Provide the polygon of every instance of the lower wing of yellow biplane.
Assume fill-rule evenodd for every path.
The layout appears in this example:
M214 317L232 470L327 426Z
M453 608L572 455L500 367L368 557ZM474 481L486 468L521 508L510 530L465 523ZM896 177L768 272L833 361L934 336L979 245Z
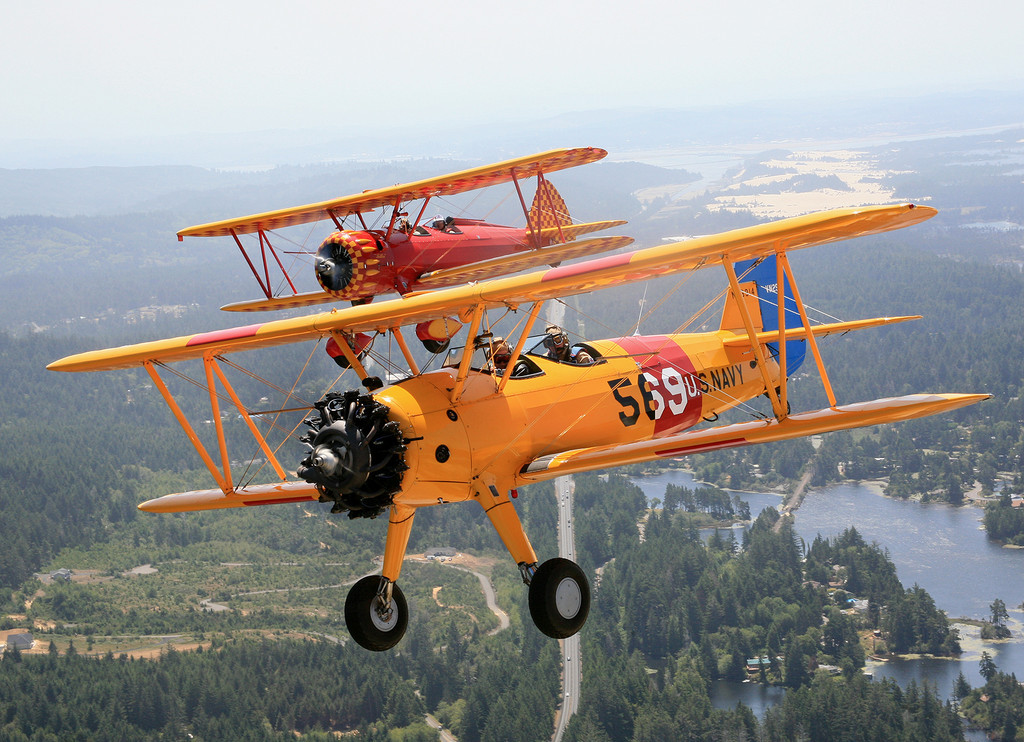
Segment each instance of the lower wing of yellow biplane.
M855 428L902 421L947 412L988 399L988 394L917 394L894 398L880 399L791 415L781 420L772 418L689 431L675 435L622 445L574 450L541 457L524 466L519 473L523 484L549 479L559 476L661 459L674 458L721 449L778 441Z
M693 454L783 440L906 420L947 412L988 399L988 394L917 394L894 398L880 399L791 415L783 420L766 419L688 431L676 435L614 446L578 449L541 457L521 467L516 487L561 476L665 459L678 458ZM138 508L151 512L181 512L312 501L320 497L316 487L305 482L284 482L274 484L243 487L226 493L219 489L193 491L168 495L142 503Z

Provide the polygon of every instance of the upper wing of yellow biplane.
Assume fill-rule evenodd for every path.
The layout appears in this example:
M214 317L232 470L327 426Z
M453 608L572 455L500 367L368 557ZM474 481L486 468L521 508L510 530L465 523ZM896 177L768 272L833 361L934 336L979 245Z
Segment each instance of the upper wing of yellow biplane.
M340 220L349 215L429 197L453 195L511 181L549 173L597 161L606 156L607 151L597 148L574 148L554 150L410 183L365 191L361 193L321 202L189 227L178 232L179 241L186 236L226 236L264 231L333 218Z
M369 332L394 330L406 325L457 314L465 318L480 308L517 307L522 304L583 293L604 287L643 280L656 276L674 273L857 237L885 232L922 222L936 214L936 209L905 204L834 210L774 222L526 274L406 296L389 301L335 309L330 312L74 355L49 364L48 369L64 371L88 371L130 367L153 361L169 362L319 338L331 332Z

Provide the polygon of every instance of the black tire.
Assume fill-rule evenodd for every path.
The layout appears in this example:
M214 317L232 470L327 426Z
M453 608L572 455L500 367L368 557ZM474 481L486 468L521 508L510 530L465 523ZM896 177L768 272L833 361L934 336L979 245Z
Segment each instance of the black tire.
M373 651L385 651L395 646L403 638L408 622L408 609L406 599L397 584L392 586L392 612L390 620L386 622L381 620L376 611L376 596L382 577L374 575L361 578L349 591L345 605L345 618L347 627L353 639L363 648Z
M575 634L583 627L589 614L590 600L589 583L582 569L572 561L561 558L555 558L542 563L532 578L529 588L529 606L534 623L541 632L553 638L566 638Z

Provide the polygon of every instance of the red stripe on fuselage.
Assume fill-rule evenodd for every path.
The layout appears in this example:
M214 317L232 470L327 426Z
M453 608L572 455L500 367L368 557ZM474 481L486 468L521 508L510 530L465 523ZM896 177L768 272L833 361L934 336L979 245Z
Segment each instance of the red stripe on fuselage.
M702 413L702 388L693 364L686 352L667 336L632 336L612 340L631 355L640 366L645 379L646 393L654 410L654 436L669 435L692 427L700 421Z

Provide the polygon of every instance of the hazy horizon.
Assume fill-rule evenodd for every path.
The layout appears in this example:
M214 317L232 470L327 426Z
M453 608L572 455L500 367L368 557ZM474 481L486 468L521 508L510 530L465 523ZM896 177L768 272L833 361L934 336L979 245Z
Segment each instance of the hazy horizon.
M608 111L654 109L701 111L738 105L758 107L766 102L832 100L847 97L899 100L991 90L1024 97L1023 55L1016 32L1024 23L1024 5L1003 0L969 4L915 0L895 6L877 1L848 8L797 0L771 6L744 0L717 6L688 6L643 0L627 7L609 1L547 3L531 0L506 7L486 7L463 0L427 5L405 0L385 6L352 8L322 0L300 0L285 7L269 2L229 0L212 5L189 0L167 7L111 0L94 7L58 0L45 5L22 4L6 8L0 47L0 98L7 104L0 120L0 167L60 166L64 153L72 165L113 163L125 151L145 165L147 148L188 151L198 141L230 147L236 138L261 139L271 160L286 158L280 134L352 142L389 140L391 154L401 155L406 141L428 139L431 146L412 148L443 156L455 131L477 138L501 126L542 128L563 117L582 118ZM91 162L81 151L95 149Z

